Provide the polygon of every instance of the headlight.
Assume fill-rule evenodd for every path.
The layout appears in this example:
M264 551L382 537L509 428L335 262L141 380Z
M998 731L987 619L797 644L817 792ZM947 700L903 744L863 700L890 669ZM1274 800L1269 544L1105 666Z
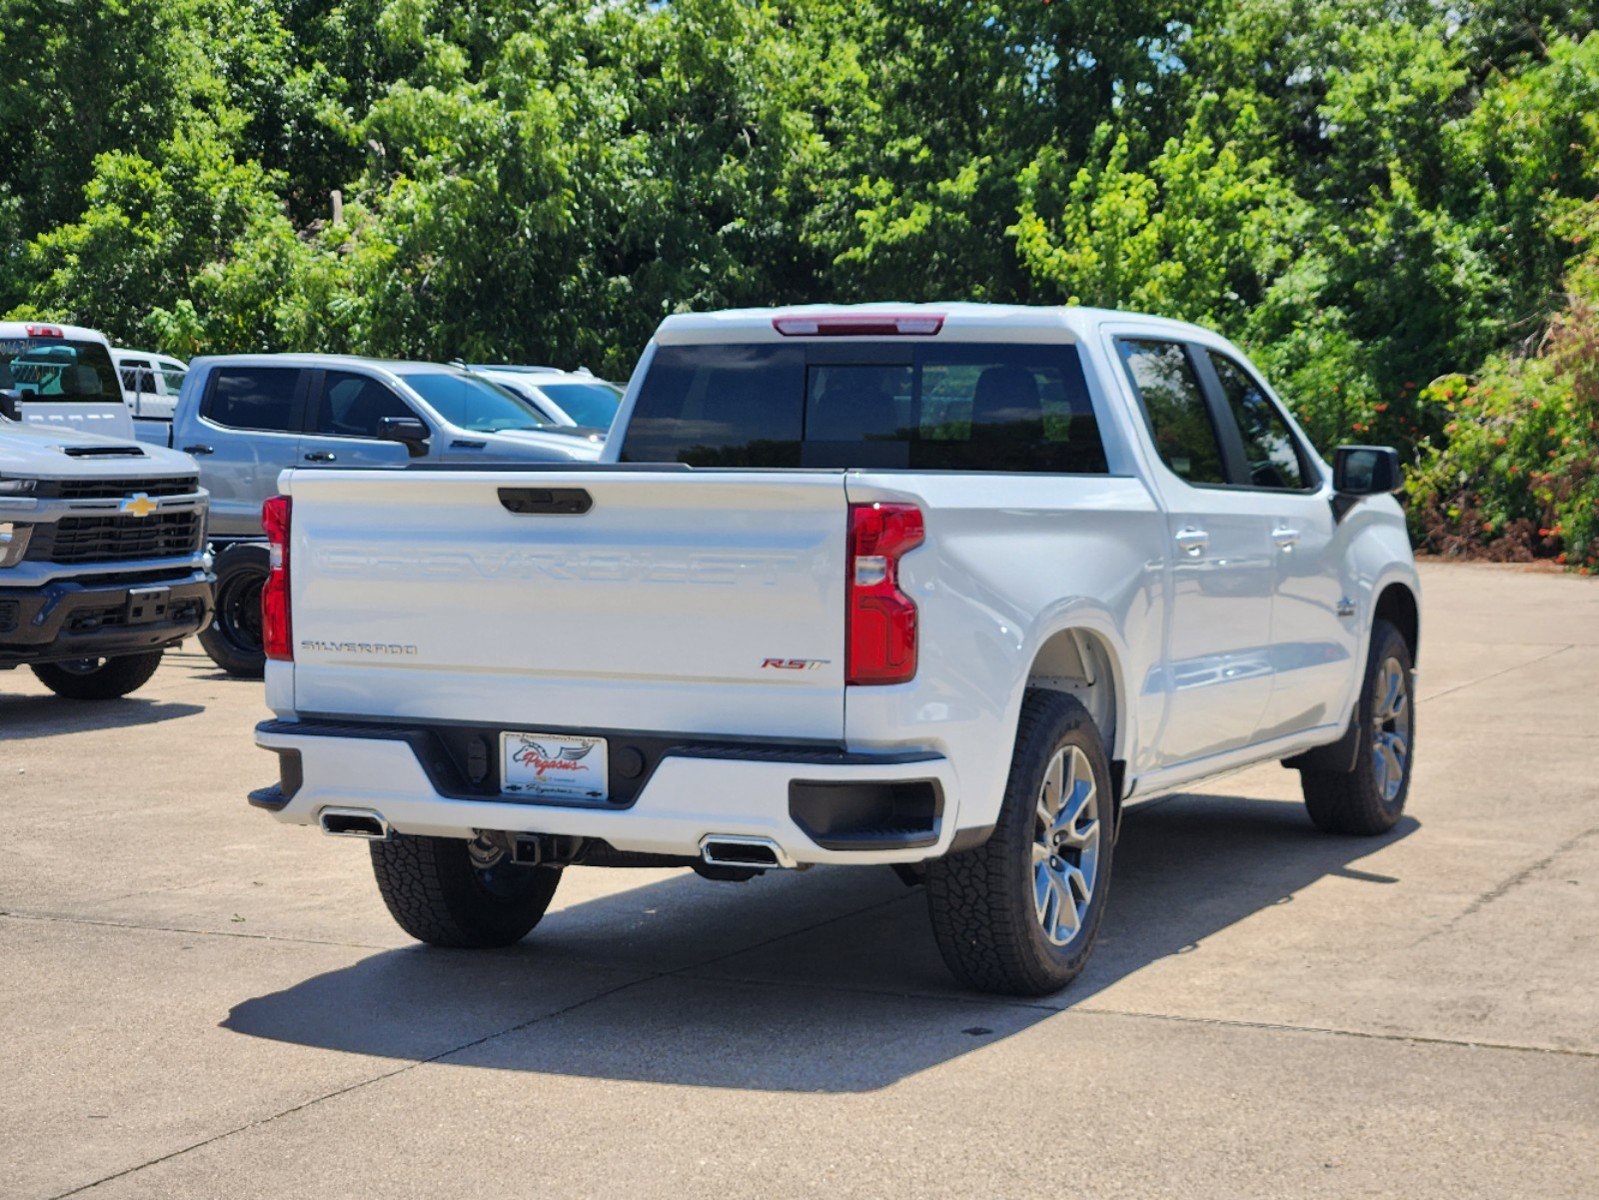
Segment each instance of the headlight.
M21 561L27 550L32 530L31 525L0 521L0 568L10 567Z
M34 481L30 479L10 479L0 478L0 495L14 495L31 493L34 489Z

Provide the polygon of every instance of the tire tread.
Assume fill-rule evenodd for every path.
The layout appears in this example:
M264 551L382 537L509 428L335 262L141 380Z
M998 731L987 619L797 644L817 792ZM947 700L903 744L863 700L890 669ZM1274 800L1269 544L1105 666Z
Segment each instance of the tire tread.
M542 917L560 880L559 869L540 867L514 867L529 882L524 895L501 900L474 890L470 877L473 870L461 839L393 835L385 842L372 842L369 849L380 896L397 924L409 935L429 945L453 948L485 948L511 945L525 937Z

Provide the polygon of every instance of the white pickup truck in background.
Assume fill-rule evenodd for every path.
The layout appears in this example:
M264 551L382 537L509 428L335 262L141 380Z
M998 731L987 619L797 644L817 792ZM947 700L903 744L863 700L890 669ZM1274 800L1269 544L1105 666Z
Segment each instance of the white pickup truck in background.
M382 896L404 929L434 945L487 946L517 941L542 917L565 865L685 864L714 879L816 864L890 864L925 884L937 943L954 974L975 988L1032 995L1059 989L1083 967L1104 912L1121 805L1256 761L1280 759L1301 770L1311 819L1333 833L1379 834L1398 820L1410 780L1419 596L1391 449L1345 446L1329 468L1237 348L1197 326L1113 311L956 305L738 311L667 318L645 350L599 466L421 465L400 471L290 470L265 511L274 564L263 598L269 707L256 741L279 757L280 783L251 797L282 820L367 839Z

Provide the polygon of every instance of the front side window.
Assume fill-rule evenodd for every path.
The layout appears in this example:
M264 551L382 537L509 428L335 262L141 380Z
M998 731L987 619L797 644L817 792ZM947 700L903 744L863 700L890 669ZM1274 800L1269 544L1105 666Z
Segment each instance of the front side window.
M122 402L123 396L118 373L106 347L98 342L56 337L21 337L0 339L0 390L15 390L25 399L58 403Z
M1223 458L1215 429L1197 376L1182 343L1154 340L1118 339L1116 344L1147 415L1157 452L1172 472L1191 484L1222 484L1227 482Z
M167 394L175 396L180 392L184 378L186 374L186 369L161 366L160 372L165 382Z
M314 432L329 436L375 438L381 437L383 418L410 417L416 415L392 390L373 378L352 372L329 371L324 374L321 398L317 406Z
M479 376L464 372L435 371L431 372L399 372L398 377L418 394L448 424L467 431L490 433L511 430L532 430L546 427L538 415L526 402Z
M1241 434L1250 483L1255 487L1282 490L1301 490L1307 486L1307 474L1296 440L1285 419L1254 377L1230 358L1214 351L1207 351L1229 408Z
M295 400L301 373L297 368L268 367L232 367L216 371L203 415L213 422L230 428L285 433L298 433L298 426L295 409Z
M1106 473L1106 459L1075 346L992 344L907 345L902 343L865 342L846 345L660 347L646 375L622 451L623 461L679 461L701 466L906 468L924 470L1075 473Z
M555 383L538 385L540 390L578 425L606 430L614 419L622 398L620 390L604 382L588 383Z

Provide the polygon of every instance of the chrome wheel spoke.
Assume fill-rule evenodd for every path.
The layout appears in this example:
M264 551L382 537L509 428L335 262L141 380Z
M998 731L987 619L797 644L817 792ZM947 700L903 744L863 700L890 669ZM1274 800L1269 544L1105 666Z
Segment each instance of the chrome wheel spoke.
M1081 836L1077 828L1079 821L1083 818L1085 808L1093 798L1093 788L1090 782L1083 780L1077 780L1050 829L1051 834L1063 837L1074 842Z
M1052 931L1059 912L1061 897L1057 878L1055 873L1046 862L1035 872L1035 910L1040 921L1046 931Z
M1401 690L1396 695L1390 711L1387 715L1389 720L1396 721L1404 718L1408 701L1406 694Z
M1390 659L1384 665L1381 687L1382 697L1378 715L1386 721L1395 715L1402 700L1402 679L1396 663Z
M1080 828L1070 833L1062 844L1068 847L1082 851L1097 845L1100 829L1099 822L1095 820L1090 820Z

